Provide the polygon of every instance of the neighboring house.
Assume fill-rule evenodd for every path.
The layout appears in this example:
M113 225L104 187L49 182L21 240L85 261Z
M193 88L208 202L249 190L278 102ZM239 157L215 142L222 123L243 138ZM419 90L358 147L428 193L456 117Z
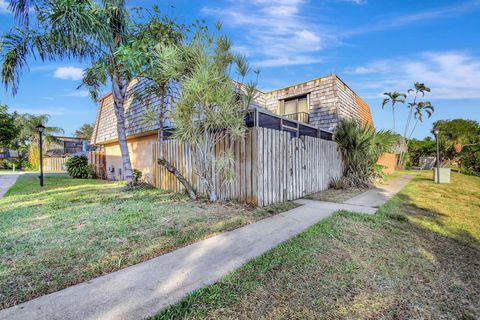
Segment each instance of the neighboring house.
M53 141L47 145L45 155L51 157L65 157L76 154L81 152L88 151L89 147L89 141L85 139L73 137L53 136Z
M250 106L252 111L246 122L248 126L255 126L266 127L291 132L292 136L308 135L327 139L331 139L340 121L347 118L354 118L366 123L373 124L369 106L336 75L331 75L269 92L258 91ZM152 160L152 143L157 142L157 135L158 123L149 123L144 116L144 111L159 104L153 97L148 106L143 105L135 96L134 92L139 92L146 85L146 81L136 79L128 85L125 107L125 120L128 143L133 168L141 170L146 175L151 174ZM105 152L108 179L123 180L123 170L120 150L117 137L116 120L113 108L113 100L110 93L102 98L98 111L91 143L97 145L103 145ZM170 106L174 103L174 98L170 97L168 102ZM166 127L170 127L170 122L167 118Z
M0 149L0 159L12 159L21 158L22 156L18 151L9 149Z

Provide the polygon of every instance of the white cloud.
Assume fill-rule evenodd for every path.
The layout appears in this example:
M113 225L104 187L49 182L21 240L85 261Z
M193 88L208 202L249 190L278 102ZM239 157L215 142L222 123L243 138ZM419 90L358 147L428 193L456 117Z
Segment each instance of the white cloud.
M349 2L359 5L363 5L367 3L367 0L341 0L339 1L345 2Z
M8 7L9 3L5 0L0 0L0 13L10 13L10 10L9 12Z
M68 80L76 80L74 81L82 80L83 76L83 71L81 68L73 67L60 67L55 70L54 75L55 78L63 79Z
M256 0L252 1L239 0L224 8L214 7L202 8L204 14L220 17L226 26L243 32L242 43L236 44L240 51L254 57L252 63L259 67L272 67L318 63L322 60L318 54L325 47L327 42L334 43L334 37L324 30L317 21L309 21L308 14L303 6L306 1L300 0Z
M77 91L73 91L65 95L65 96L78 97L88 97L89 95L89 94L88 90L75 90Z
M405 91L412 86L415 81L423 82L433 90L429 96L432 99L476 99L480 98L480 58L463 52L425 52L415 56L390 59L379 60L363 66L359 66L352 68L347 68L345 72L353 75L357 75L356 86L360 88L368 95L377 95L390 90Z

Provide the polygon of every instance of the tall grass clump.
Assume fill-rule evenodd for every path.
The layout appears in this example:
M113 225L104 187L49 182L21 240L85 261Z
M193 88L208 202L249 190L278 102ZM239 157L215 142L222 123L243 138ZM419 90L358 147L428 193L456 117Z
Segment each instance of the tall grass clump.
M374 127L367 124L363 124L353 119L349 119L341 122L338 128L335 139L341 150L344 159L345 165L343 176L340 180L335 182L335 187L340 188L349 188L353 187L362 188L369 188L372 186L378 170L375 170L376 163L382 154L386 152L391 152L394 147L398 142L398 135L389 130L384 130L376 131Z

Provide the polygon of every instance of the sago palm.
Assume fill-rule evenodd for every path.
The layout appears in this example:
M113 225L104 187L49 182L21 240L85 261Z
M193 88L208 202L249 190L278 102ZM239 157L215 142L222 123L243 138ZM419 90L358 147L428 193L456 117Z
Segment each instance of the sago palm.
M128 149L125 128L125 121L124 104L129 76L115 56L116 51L125 43L130 35L128 16L124 0L104 0L100 1L86 0L29 0L11 0L9 7L20 22L17 27L3 36L0 44L2 61L2 81L7 88L10 86L13 94L17 92L20 77L23 70L28 67L26 60L30 57L44 61L68 58L92 61L92 67L85 72L84 82L91 90L92 97L96 98L98 90L109 81L111 82L119 143L123 162L123 166L126 180L130 182L134 180ZM35 15L35 19L28 19L31 14Z
M393 92L385 92L384 95L388 97L384 99L382 103L382 109L389 103L391 104L393 119L393 131L395 131L395 105L398 103L404 103L406 98L406 94L395 91Z
M373 127L354 120L344 120L339 124L335 138L343 155L345 166L343 178L345 187L371 187L374 176L373 167L383 153L389 152L398 141L398 136L391 131L385 131L383 130L376 132Z

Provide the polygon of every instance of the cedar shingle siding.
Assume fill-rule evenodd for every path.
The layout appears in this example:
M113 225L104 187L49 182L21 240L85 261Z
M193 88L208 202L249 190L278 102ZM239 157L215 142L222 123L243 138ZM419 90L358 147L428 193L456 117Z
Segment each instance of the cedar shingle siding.
M338 124L342 119L351 118L357 119L365 123L373 124L369 106L336 75L331 75L269 92L263 92L259 91L251 106L264 108L274 113L278 113L280 100L303 95L308 95L309 105L309 123L321 129L334 132ZM153 133L158 129L158 123L147 123L142 115L144 110L150 106L143 106L135 97L134 92L141 91L144 86L148 84L146 80L140 80L136 79L129 84L125 106L126 130L129 137L138 136ZM92 143L101 144L117 140L116 121L113 108L113 100L110 94L102 99L98 114L92 139ZM158 105L158 100L153 97L148 105L153 106ZM173 101L178 95L178 89L174 96ZM172 99L168 99L171 105Z

